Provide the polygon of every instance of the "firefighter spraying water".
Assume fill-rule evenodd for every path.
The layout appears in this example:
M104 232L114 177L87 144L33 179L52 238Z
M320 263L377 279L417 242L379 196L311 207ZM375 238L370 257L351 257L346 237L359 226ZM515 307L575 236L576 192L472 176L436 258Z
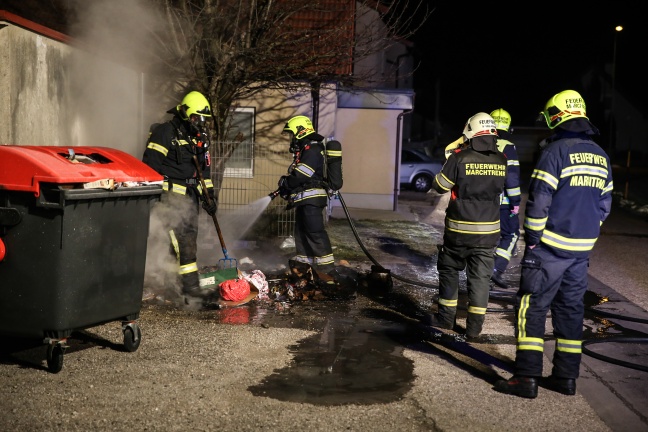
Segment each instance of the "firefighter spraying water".
M305 116L295 116L286 123L282 133L290 137L289 151L293 154L293 160L286 174L280 178L277 190L269 194L270 200L278 196L288 202L288 208L295 208L296 218L294 233L296 254L288 263L293 273L304 273L307 268L311 268L318 279L330 283L334 282L333 276L335 268L333 253L329 237L325 229L323 212L328 202L329 194L342 187L341 144L334 140L325 145L325 138L316 132L310 119Z

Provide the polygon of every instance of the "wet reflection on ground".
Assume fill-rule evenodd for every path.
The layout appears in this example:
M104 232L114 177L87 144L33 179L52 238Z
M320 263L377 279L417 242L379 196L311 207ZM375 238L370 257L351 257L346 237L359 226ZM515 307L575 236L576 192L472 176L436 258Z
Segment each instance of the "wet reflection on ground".
M400 399L411 388L413 381L413 363L403 356L404 342L410 333L407 323L391 323L363 316L362 310L350 308L345 311L328 312L321 332L308 338L289 348L295 356L291 366L277 370L261 383L248 389L257 396L265 396L287 401L303 402L320 405L369 404L390 402Z

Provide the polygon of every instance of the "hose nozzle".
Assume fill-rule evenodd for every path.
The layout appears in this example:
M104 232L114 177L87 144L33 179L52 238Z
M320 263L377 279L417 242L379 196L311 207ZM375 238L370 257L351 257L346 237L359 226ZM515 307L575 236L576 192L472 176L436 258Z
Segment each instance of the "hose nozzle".
M274 191L268 194L268 195L272 200L278 196L279 196L280 190L278 189Z

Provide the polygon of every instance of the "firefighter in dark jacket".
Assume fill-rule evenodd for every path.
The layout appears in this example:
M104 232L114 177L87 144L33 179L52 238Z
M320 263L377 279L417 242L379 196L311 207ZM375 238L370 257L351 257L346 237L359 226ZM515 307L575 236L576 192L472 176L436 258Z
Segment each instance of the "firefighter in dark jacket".
M468 338L478 337L482 330L489 298L490 282L493 266L493 251L499 239L500 229L499 215L500 195L504 187L506 172L506 158L497 148L497 134L494 120L489 114L481 112L474 115L467 121L463 133L466 143L450 154L441 171L435 177L433 188L440 193L451 192L445 219L444 242L438 255L439 289L438 313L428 317L430 325L448 329L454 329L458 302L459 272L465 269L467 278L468 298L468 311L465 331Z
M491 279L495 284L503 288L508 288L508 283L502 278L514 253L519 237L519 212L521 201L520 176L520 166L516 148L514 143L510 141L511 137L510 127L511 121L511 116L506 110L499 108L490 113L495 122L499 138L497 142L498 149L507 157L507 172L504 190L500 197L500 238L494 255L494 267Z
M210 207L203 198L203 208L211 215L215 214L217 206L212 182L205 122L212 116L208 100L200 92L192 91L185 96L180 104L166 112L173 115L172 119L153 128L150 134L142 161L164 176L162 198L155 212L169 224L165 228L170 237L170 244L179 264L178 276L180 280L182 294L195 297L204 297L210 293L200 289L197 259L197 245L199 210L202 196L202 189L197 172L196 159L202 173L208 193L212 199Z
M514 375L510 380L497 380L494 390L527 398L536 398L538 389L538 380L542 377L546 317L550 309L555 341L552 371L545 384L546 388L567 395L574 395L581 362L584 309L584 296L587 290L589 256L600 233L600 226L610 213L613 187L612 168L608 156L591 138L599 132L586 115L586 105L580 94L572 89L555 94L546 104L543 114L549 128L555 131L542 151L532 174L524 221L526 247L522 262L521 284L516 297L515 333L517 341Z
M314 130L311 120L305 116L295 116L286 123L282 133L290 136L290 150L293 154L294 160L288 170L288 174L281 177L279 181L279 195L289 202L289 206L295 208L295 224L294 235L296 250L296 255L288 262L292 270L297 267L310 266L315 272L315 276L326 282L333 282L333 277L329 274L335 269L332 249L329 237L325 228L323 211L327 204L328 198L326 187L324 183L324 152L323 137ZM300 269L295 273L301 273Z

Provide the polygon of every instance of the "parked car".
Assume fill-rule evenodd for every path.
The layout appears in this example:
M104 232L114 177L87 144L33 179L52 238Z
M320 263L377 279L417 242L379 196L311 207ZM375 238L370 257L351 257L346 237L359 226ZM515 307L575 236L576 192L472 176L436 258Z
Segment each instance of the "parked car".
M443 163L433 159L424 152L416 149L403 149L401 154L400 175L400 182L402 186L421 192L428 192L431 188L434 177L441 170Z

